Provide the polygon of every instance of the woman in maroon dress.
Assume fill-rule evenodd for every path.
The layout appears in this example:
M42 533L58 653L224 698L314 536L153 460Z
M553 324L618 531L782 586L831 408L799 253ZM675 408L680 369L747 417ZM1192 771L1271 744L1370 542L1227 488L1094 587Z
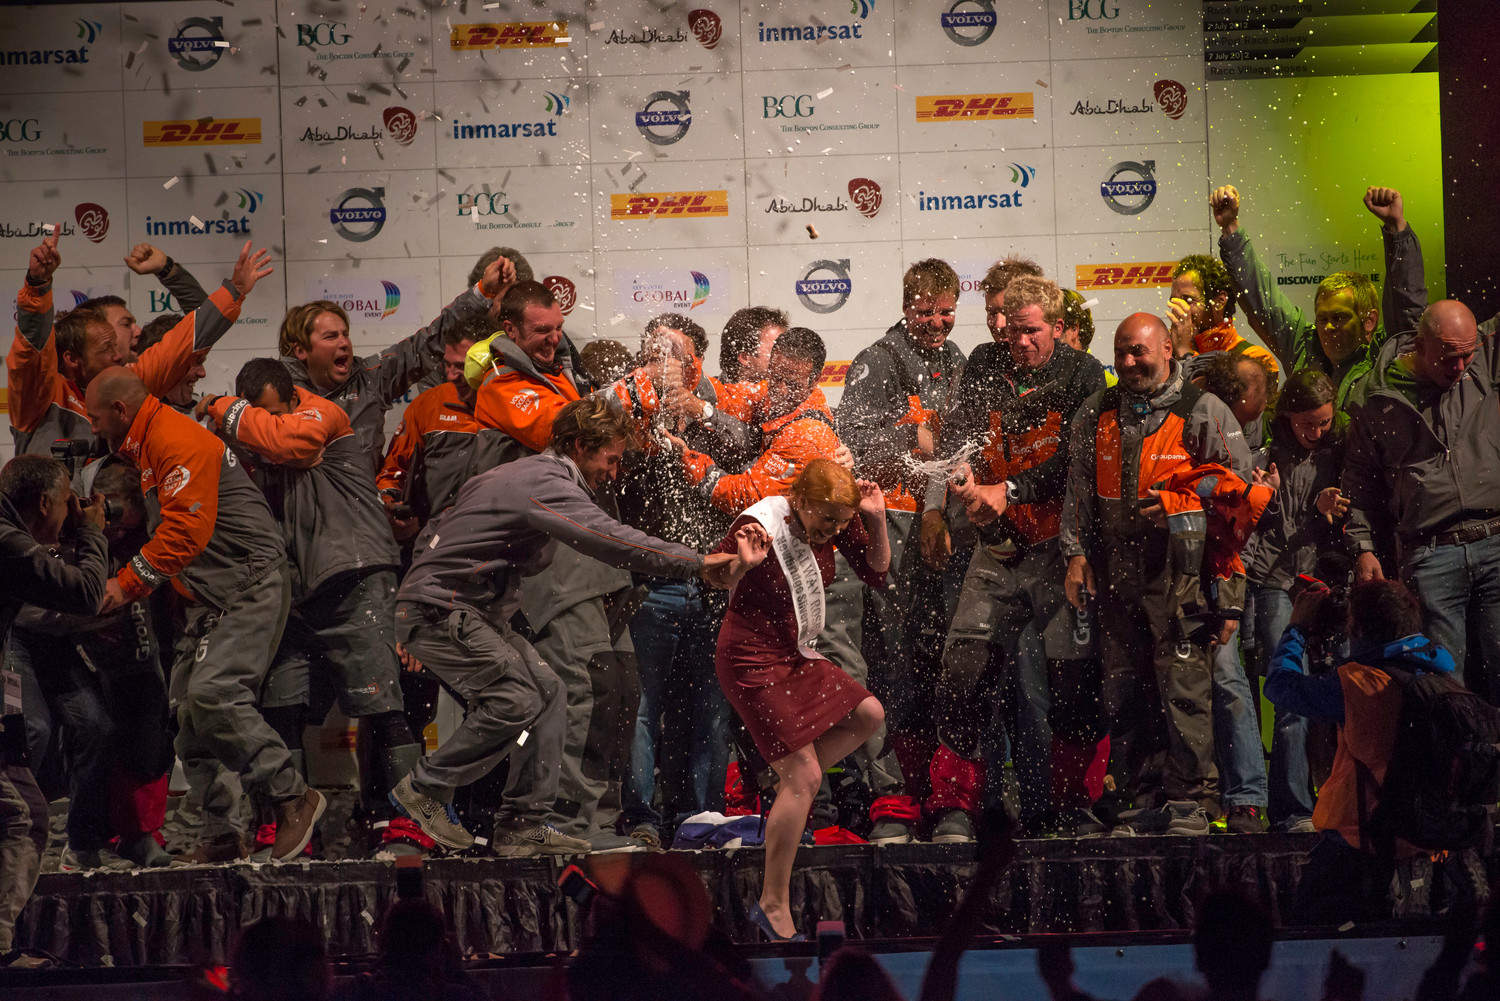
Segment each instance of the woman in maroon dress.
M834 549L841 551L858 576L872 586L883 589L890 560L883 495L875 482L857 481L848 470L827 458L809 461L784 497L768 497L749 508L734 524L718 551L738 554L725 576L734 588L717 644L716 671L721 685L760 751L779 778L777 793L766 822L764 883L760 899L749 915L771 938L790 938L796 933L788 902L790 876L794 857L825 770L862 745L883 724L884 709L875 697L811 648L823 625L823 590L834 578Z

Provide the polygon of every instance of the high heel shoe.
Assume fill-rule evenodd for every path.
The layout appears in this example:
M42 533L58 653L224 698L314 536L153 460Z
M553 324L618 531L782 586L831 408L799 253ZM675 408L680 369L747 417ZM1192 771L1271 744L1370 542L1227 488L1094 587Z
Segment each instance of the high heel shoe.
M806 934L796 933L789 937L783 936L776 932L768 917L758 903L753 904L748 913L749 920L759 928L769 941L778 942L807 942Z

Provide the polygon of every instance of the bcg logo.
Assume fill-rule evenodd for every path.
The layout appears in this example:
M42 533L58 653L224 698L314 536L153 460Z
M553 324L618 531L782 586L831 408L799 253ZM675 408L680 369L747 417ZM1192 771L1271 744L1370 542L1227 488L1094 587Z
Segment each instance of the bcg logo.
M95 203L79 203L74 209L75 219L86 238L92 242L99 243L105 239L109 226L109 217L106 209Z
M149 289L149 311L153 314L168 312L181 312L179 308L169 292Z
M780 118L809 118L815 111L812 94L803 94L802 95L762 96L763 119Z
M222 32L223 16L215 16L210 18L194 17L179 22L176 27L176 35L168 40L168 51L180 67L188 71L205 71L216 65L228 47Z
M577 292L575 283L563 276L553 275L542 278L542 283L552 294L557 304L564 315L569 315L577 304Z
M41 135L38 119L32 118L22 119L17 118L6 120L0 120L0 141L9 142L34 142L39 140Z
M1144 162L1126 161L1115 164L1101 184L1101 194L1107 206L1114 212L1124 215L1134 215L1145 211L1153 201L1157 191L1157 184L1153 174L1155 164L1152 159Z
M688 91L663 91L654 92L647 98L643 109L635 113L635 124L641 135L652 144L662 146L674 144L684 138L691 126L691 116Z
M261 143L261 118L249 118L157 121L143 121L143 144L147 147L192 145L224 145L257 144Z
M940 14L940 22L944 32L951 41L963 46L980 46L993 35L997 25L997 16L994 9L994 0L955 0L947 11Z
M620 193L611 194L611 220L675 218L701 218L728 217L727 189L709 191Z
M690 10L688 16L690 29L699 43L709 50L714 49L722 37L722 23L720 18L714 11L704 8Z
M1068 0L1068 20L1111 20L1117 18L1119 14L1119 7L1118 0Z
M850 259L828 260L816 260L810 265L802 277L795 282L794 290L801 304L813 313L826 314L837 311L847 302L852 292L852 282L850 278Z
M858 211L867 218L874 218L878 213L882 203L882 194L880 186L874 180L867 178L853 178L848 183L848 190L851 200Z
M297 42L298 47L335 46L346 45L351 37L344 22L321 22L314 24L296 24Z
M385 191L383 187L371 188L352 188L340 193L337 197L335 205L330 211L330 220L336 233L343 238L352 242L363 242L373 239L382 229L386 221L386 211L383 200Z
M506 215L509 210L509 202L504 200L508 197L504 191L484 192L471 193L458 192L458 216L463 217Z

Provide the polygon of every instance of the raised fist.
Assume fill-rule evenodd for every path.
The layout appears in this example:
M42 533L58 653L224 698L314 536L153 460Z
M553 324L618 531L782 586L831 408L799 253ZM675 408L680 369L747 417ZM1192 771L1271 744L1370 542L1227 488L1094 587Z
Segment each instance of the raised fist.
M1236 188L1231 185L1226 185L1215 189L1210 195L1210 203L1216 223L1227 233L1234 232L1237 228L1237 220L1240 204L1240 197Z

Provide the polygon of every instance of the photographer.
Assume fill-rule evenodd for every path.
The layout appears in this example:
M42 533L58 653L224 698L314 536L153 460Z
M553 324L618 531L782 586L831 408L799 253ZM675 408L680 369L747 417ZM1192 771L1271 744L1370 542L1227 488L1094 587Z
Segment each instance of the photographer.
M1326 586L1310 586L1297 595L1290 624L1271 659L1265 693L1275 706L1311 720L1331 720L1340 724L1336 756L1331 773L1321 789L1311 820L1324 837L1309 856L1299 892L1302 918L1316 924L1390 917L1383 891L1374 900L1368 890L1389 886L1393 863L1426 853L1398 837L1389 853L1368 852L1362 821L1376 810L1396 743L1403 702L1403 688L1387 669L1416 674L1453 671L1453 658L1422 633L1422 609L1415 595L1399 582L1378 580L1356 584L1349 592L1346 626L1350 644L1349 660L1332 671L1309 675L1306 668L1309 627L1316 623L1334 592Z
M63 611L90 612L97 608L105 590L106 546L103 534L103 505L97 499L86 506L72 496L65 466L48 457L24 455L11 460L0 472L0 632L7 634L23 600ZM0 954L10 950L14 923L36 882L48 827L48 808L25 762L24 732L18 679L5 670L3 710L0 714L0 888ZM50 552L67 520L71 520L78 533L78 565L68 565Z

